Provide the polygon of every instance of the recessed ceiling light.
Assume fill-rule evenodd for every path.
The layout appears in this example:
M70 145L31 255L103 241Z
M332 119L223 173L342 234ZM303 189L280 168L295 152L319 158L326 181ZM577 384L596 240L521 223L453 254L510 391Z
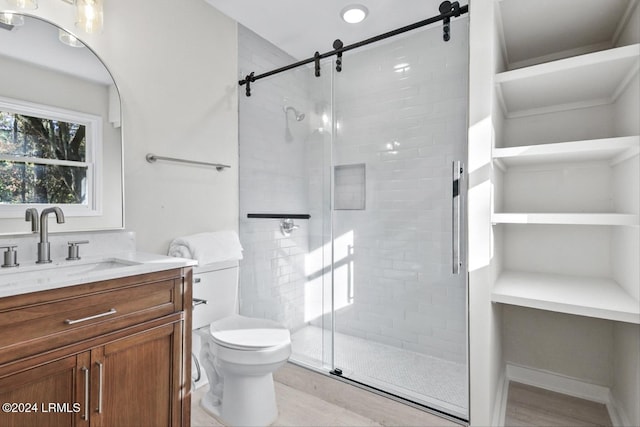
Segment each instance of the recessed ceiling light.
M368 10L365 6L358 4L354 4L346 7L341 11L341 16L344 21L348 23L353 24L361 22L366 18L368 14Z

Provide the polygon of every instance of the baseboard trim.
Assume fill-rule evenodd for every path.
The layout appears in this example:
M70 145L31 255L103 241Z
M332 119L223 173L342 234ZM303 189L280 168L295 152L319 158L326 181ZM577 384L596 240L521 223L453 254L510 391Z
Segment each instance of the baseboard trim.
M607 403L607 407L613 426L631 426L631 423L625 412L623 408L620 404L610 392L609 401Z
M587 383L583 381L552 372L526 367L509 364L507 364L505 371L506 381L504 403L506 411L506 404L509 380L580 398L602 403L606 405L609 415L614 426L629 426L630 424L622 407L616 400L608 387ZM501 420L504 425L504 411Z
M505 375L504 371L500 376L496 390L496 394L494 404L494 408L492 416L492 421L491 425L497 427L503 427L505 423L506 410L508 395L508 388L509 382Z
M542 388L576 397L590 400L602 403L607 403L610 399L610 391L608 387L591 384L555 373L516 365L507 364L506 369L506 376L508 380L519 382L525 384Z

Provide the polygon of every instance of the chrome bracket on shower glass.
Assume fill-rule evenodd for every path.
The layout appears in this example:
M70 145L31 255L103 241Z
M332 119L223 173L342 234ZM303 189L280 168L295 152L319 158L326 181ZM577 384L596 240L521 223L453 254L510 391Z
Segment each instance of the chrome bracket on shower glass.
M453 185L452 192L452 274L459 274L462 266L460 254L461 238L461 188L462 190L461 182L463 178L463 167L460 161L454 161L452 164L452 181Z

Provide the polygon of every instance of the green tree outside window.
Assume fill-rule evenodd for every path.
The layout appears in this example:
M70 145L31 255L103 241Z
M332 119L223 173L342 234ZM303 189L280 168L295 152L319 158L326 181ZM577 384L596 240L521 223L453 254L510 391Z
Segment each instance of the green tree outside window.
M0 204L83 204L87 202L86 125L47 118L36 117L0 110Z

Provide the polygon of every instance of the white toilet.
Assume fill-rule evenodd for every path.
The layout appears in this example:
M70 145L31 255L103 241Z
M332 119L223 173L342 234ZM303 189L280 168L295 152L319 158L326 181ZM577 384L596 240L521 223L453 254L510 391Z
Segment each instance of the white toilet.
M266 426L275 421L278 415L272 373L287 361L291 353L290 331L272 320L245 317L238 314L238 261L227 261L194 268L193 296L194 300L193 327L200 344L199 363L206 373L210 387L200 403L204 409L228 426ZM199 300L207 301L198 305Z

